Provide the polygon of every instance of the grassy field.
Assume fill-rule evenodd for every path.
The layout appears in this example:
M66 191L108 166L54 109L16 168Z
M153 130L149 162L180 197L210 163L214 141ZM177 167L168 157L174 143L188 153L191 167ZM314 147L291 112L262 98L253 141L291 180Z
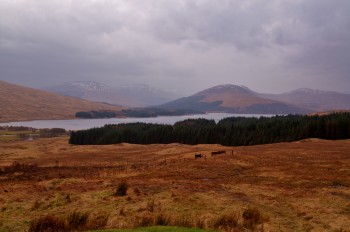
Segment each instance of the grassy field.
M14 131L4 130L0 130L0 142L8 142L13 141L20 140L20 135L23 135L27 134L28 135L32 133L33 132L28 130L26 131Z
M81 230L104 229L127 229L159 225L183 227L195 227L210 230L252 231L349 231L350 211L350 140L334 141L310 139L297 142L243 147L225 147L218 145L202 145L162 144L146 145L122 144L98 146L74 146L68 144L68 137L60 137L24 141L0 142L0 231L27 231L34 222L50 215L67 226L72 226L78 220L81 224L75 226ZM127 183L128 187L125 196L118 196L117 190L120 183ZM227 153L213 156L211 152L221 150ZM202 153L206 158L195 159L194 154Z

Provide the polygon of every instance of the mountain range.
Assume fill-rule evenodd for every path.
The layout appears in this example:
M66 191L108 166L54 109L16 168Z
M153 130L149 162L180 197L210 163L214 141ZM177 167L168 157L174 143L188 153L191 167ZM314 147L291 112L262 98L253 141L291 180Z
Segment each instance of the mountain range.
M197 93L188 97L181 98L161 105L158 107L170 110L179 109L192 109L207 112L223 112L249 114L287 114L291 113L296 114L303 114L310 111L306 108L300 107L295 105L272 99L264 98L244 86L230 85L219 85Z
M104 84L93 81L81 81L77 82L68 82L58 85L47 87L42 90L64 95L76 97L87 100L97 102L103 102L111 104L120 106L133 107L145 107L149 106L162 104L181 97L175 90L158 89L145 84L139 84L115 88Z
M350 94L347 94L330 91L315 90L307 88L301 88L292 91L280 94L263 94L255 93L259 96L265 98L276 100L295 105L308 109L313 112L331 111L340 110L350 110Z
M183 97L174 90L159 89L143 84L126 86L114 88L104 84L93 81L83 81L79 82L68 82L58 85L45 88L44 90L63 95L71 96L95 102L103 102L119 106L132 107L155 107L170 110L188 109L206 112L216 111L221 112L244 113L282 114L291 113L302 113L323 111L346 110L350 109L350 94L301 88L289 92L278 94L261 93L251 90L244 86L240 86L229 84L216 86L199 92L187 97Z
M305 114L324 111L333 111L350 110L350 94L308 89L299 89L280 94L258 93L244 86L228 84L215 86L186 97L179 98L166 102L166 99L173 99L177 94L171 91L161 90L145 85L139 85L117 88L112 88L97 82L73 82L50 88L46 91L29 88L0 81L0 121L12 121L42 119L59 119L74 118L77 112L88 112L97 111L114 112L120 116L138 116L177 115L196 112L196 113L221 112L248 114ZM127 105L130 107L121 107L116 105ZM139 108L146 105L153 107Z

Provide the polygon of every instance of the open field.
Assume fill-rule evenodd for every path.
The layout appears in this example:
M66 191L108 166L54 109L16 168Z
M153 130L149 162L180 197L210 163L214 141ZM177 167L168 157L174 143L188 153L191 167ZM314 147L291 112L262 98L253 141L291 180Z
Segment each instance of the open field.
M68 144L68 137L38 139L33 141L12 141L0 143L0 231L22 231L28 229L32 220L49 214L63 219L73 212L89 213L91 217L108 216L104 229L130 228L147 225L152 219L161 219L164 224L173 224L177 226L196 226L211 230L220 217L233 214L237 221L236 231L242 231L246 228L262 231L350 231L350 140L330 141L311 139L298 142L242 147L225 147L218 145L197 145L193 146L179 144L157 145L142 145L124 144L97 146L80 146ZM254 225L248 224L242 213L247 209L254 209L260 213L261 220ZM115 196L117 186L125 180L129 187L126 196ZM213 156L210 152L223 150L227 153ZM206 154L206 158L194 159L196 153Z

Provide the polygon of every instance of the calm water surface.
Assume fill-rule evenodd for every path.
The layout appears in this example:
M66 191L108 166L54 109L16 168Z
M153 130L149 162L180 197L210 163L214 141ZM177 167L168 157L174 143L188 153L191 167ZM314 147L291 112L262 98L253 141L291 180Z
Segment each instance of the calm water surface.
M76 130L87 129L97 127L101 127L107 124L117 124L124 123L141 122L150 123L167 124L172 125L177 122L187 119L194 119L199 118L212 119L217 122L222 119L228 117L262 117L260 116L270 117L274 115L243 114L216 113L209 113L207 114L194 115L176 116L162 116L151 118L120 118L98 119L83 119L61 120L40 120L19 122L1 123L0 122L0 126L22 126L35 128L39 129L48 128L63 128L67 130Z

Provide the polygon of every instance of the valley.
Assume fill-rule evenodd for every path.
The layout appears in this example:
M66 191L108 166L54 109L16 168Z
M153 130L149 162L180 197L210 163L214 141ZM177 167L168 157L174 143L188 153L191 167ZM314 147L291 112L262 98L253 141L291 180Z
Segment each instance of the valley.
M242 86L228 85L216 86L187 97L171 101L154 107L142 108L128 108L71 97L15 85L1 81L0 122L42 119L74 119L79 111L84 117L121 117L117 119L98 119L95 123L138 122L141 115L144 121L156 123L161 119L166 124L174 124L175 118L188 119L182 114L210 112L202 117L208 117L212 114L221 117L229 113L238 113L243 117L230 120L248 126L241 129L231 126L220 137L232 135L236 132L251 132L251 136L240 134L228 139L241 138L247 142L238 144L252 145L255 139L272 138L288 128L298 128L297 118L304 117L314 121L309 123L307 130L283 135L286 140L276 139L278 143L250 146L225 146L217 144L178 143L140 145L128 143L119 143L111 145L69 145L69 134L73 135L78 132L68 132L58 128L75 125L76 129L91 128L91 121L81 119L82 126L75 120L58 121L57 128L53 128L49 121L41 121L48 129L37 130L22 128L18 123L18 130L7 131L9 127L3 127L0 134L0 232L33 231L43 225L61 226L57 231L85 231L99 229L127 229L145 226L176 226L219 231L347 231L350 214L350 140L345 140L348 131L345 126L348 118L347 113L337 114L340 120L328 122L320 118L322 113L314 113L319 109L339 112L329 107L332 101L337 101L341 112L347 112L347 95L341 95L342 99L334 98L325 101L328 105L322 106L307 98L308 104L295 104L302 101L288 95L289 102L280 101L280 96L262 96ZM315 116L289 116L292 127L275 128L268 126L268 117L262 118L267 124L262 127L245 123L243 113L249 112L256 117L260 114L304 114L311 113ZM342 135L341 140L324 140L311 137L318 132ZM150 128L142 138L166 138L158 131ZM290 142L289 137L303 134L312 138ZM129 128L118 136L135 139L137 135L126 137L133 130ZM211 141L210 133L200 130L193 134L208 135L204 143ZM194 121L189 120L186 129L190 128ZM215 129L213 120L207 129ZM117 141L110 132L106 135ZM315 131L316 119L320 122ZM169 114L177 116L170 119ZM200 119L204 124L206 119Z
M0 122L5 122L83 118L87 119L106 118L147 118L163 116L176 116L211 113L252 114L275 114L308 114L345 111L350 109L349 101L350 95L335 92L301 89L282 94L263 94L255 92L246 87L229 84L215 86L196 93L187 97L180 97L175 91L167 90L161 90L145 85L136 85L129 87L113 88L97 82L72 82L43 90L39 90L0 81Z
M240 0L214 1L205 0L167 1L73 0L63 1L0 0L0 232L286 232L350 232L350 1L274 1Z

